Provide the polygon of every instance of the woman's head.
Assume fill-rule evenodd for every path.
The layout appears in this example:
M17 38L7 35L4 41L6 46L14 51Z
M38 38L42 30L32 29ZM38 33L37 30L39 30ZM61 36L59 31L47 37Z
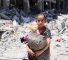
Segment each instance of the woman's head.
M46 16L43 14L39 14L36 19L36 20L38 27L43 27L46 22Z

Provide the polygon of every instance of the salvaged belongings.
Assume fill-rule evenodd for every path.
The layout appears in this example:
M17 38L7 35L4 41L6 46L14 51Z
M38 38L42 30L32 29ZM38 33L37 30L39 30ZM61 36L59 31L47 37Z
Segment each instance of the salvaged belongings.
M46 37L43 36L36 33L36 31L32 31L27 35L26 40L28 41L28 45L31 49L35 51L39 50L43 48L47 45L47 42Z

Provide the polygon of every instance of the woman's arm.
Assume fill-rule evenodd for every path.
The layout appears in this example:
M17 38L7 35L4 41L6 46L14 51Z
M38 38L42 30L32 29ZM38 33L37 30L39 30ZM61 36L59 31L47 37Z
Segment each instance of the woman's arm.
M50 48L51 39L49 38L47 38L47 46L42 49L43 50L37 51L35 53L36 57L37 56L41 55L44 51L48 49L49 46Z
M32 56L35 56L35 54L27 45L27 49L28 53Z

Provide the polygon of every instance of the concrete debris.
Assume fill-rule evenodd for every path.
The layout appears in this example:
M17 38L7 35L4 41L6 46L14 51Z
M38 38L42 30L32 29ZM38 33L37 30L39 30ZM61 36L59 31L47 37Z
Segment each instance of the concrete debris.
M13 25L11 20L6 20L0 19L0 31L12 30L12 25Z
M0 13L0 15L1 19L5 19L10 20L10 18L2 13Z
M67 39L68 39L68 24L67 21L68 21L68 15L61 15L61 16L60 15L59 18L52 21L47 24L48 27L49 27L49 29L51 30L51 35L52 35L51 50L50 50L51 52L50 60L61 60L62 59L62 60L65 60L66 59L67 60L68 58L67 58L68 55L66 51L68 50L67 46L68 47L68 40ZM64 58L63 57L64 57ZM63 59L62 58L63 58Z
M24 59L28 59L27 46L25 43L21 43L20 37L18 37L18 34L16 32L12 31L5 31L7 32L3 33L1 38L0 45L0 57L3 58L1 57L5 58L10 59L8 58L15 59L13 58ZM9 52L9 53L8 54L8 52Z
M6 8L7 9L0 10L0 18L3 18L1 19L0 20L0 58L4 57L5 58L15 58L13 57L18 58L22 58L27 59L28 54L26 50L28 49L24 47L27 47L27 43L26 45L23 40L23 43L21 43L21 38L27 36L25 35L29 35L27 34L34 29L38 28L37 27L37 25L35 21L35 18L31 16L27 15L21 10L21 11L15 8L10 8L12 9ZM68 15L63 15L62 13L60 17L59 15L58 18L51 21L46 24L45 24L51 31L52 38L51 47L51 51L50 49L51 53L50 60L61 60L61 56L62 58L64 54L65 57L65 55L68 56L67 49L68 51L68 39L67 41L68 37ZM9 19L7 20L2 20L4 19ZM63 58L63 59L64 60L66 57ZM21 55L24 54L26 55ZM8 52L9 50L9 54ZM18 55L15 55L16 54Z
M13 20L11 21L15 20L20 24L26 22L24 23L29 22L34 20L34 18L28 14L24 13L21 9L20 11L19 9L12 6L10 7L12 8L8 7L0 10L0 18L2 19L9 20Z

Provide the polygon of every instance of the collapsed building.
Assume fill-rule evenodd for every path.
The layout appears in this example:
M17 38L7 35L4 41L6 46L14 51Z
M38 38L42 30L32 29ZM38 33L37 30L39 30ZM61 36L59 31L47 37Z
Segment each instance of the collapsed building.
M0 7L5 7L3 8L10 6L8 5L12 4L18 8L23 10L27 12L34 11L44 11L46 9L54 9L52 8L59 10L63 10L67 11L68 9L67 5L68 7L68 2L67 4L68 1L66 0L20 0L22 1L18 0L0 0Z

